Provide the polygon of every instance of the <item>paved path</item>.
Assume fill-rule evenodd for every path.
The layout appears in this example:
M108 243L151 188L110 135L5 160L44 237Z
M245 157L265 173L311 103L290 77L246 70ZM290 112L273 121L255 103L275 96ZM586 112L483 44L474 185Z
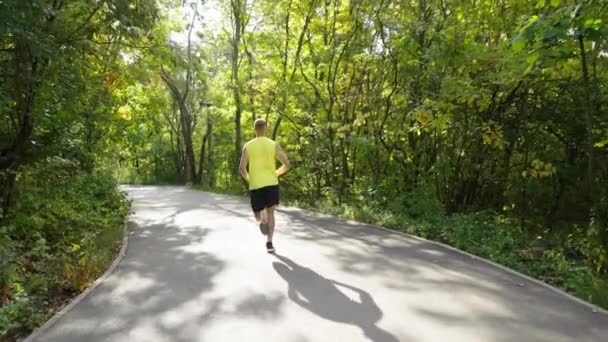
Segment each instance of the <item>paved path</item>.
M608 318L551 291L513 275L444 248L386 231L289 208L280 210L276 238L277 256L268 255L264 248L264 239L254 225L246 201L237 198L192 191L177 187L130 187L129 192L134 201L135 212L130 221L130 239L126 255L112 275L35 341L79 342L118 341L138 342L173 341L247 342L268 341L286 342L419 341L481 342L546 341L608 341Z

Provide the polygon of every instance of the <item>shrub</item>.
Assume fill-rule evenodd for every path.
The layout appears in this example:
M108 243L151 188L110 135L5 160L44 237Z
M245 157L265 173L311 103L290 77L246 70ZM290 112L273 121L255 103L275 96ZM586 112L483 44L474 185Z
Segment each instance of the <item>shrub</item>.
M68 297L82 291L104 271L121 242L123 221L128 212L129 203L125 195L119 191L117 184L108 171L96 171L92 173L78 172L78 167L68 160L50 159L22 172L18 182L18 190L15 205L0 225L0 308L0 335L15 336L22 335L41 323Z

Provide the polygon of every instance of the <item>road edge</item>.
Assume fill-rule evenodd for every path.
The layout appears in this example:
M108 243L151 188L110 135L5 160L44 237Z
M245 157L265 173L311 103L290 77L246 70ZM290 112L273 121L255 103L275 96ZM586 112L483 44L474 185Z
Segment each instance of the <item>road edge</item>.
M540 280L527 275L508 267L495 262L462 250L444 243L427 239L395 229L385 227L375 224L360 222L358 221L324 213L309 209L300 208L289 205L280 205L278 209L279 213L283 209L289 209L324 217L337 219L351 224L364 225L373 228L383 230L389 232L398 234L411 239L432 244L463 255L499 269L505 272L519 277L530 282L560 295L581 305L594 313L608 315L608 310L573 295L564 290ZM195 189L190 188L192 190L204 193L212 194L230 197L234 198L238 198L244 201L245 197L231 194L224 194L220 193Z
M398 234L411 239L432 244L463 255L475 260L480 261L503 271L519 277L565 297L585 307L594 313L608 315L608 310L584 300L569 293L564 290L510 268L487 259L459 249L444 243L427 239L398 230L385 227L375 224L366 223L331 215L326 214L312 210L299 208L291 206L281 206L281 208L286 209L298 210L298 211L311 213L329 218L336 218L351 224L365 225L371 228L383 230L389 232Z
M433 244L464 255L472 259L482 262L506 272L524 279L552 291L565 297L585 307L595 313L608 315L608 310L584 300L569 293L564 290L557 287L508 267L465 251L456 248L441 242L430 240L403 232L402 231L394 230L381 226L371 225L372 227L406 236L412 239Z
M55 314L41 326L36 329L27 337L20 342L33 342L44 333L50 329L60 318L71 310L84 299L98 286L111 275L125 256L128 245L128 222L129 214L123 222L123 236L121 248L117 256L107 270L92 284L88 288L75 298L68 304Z

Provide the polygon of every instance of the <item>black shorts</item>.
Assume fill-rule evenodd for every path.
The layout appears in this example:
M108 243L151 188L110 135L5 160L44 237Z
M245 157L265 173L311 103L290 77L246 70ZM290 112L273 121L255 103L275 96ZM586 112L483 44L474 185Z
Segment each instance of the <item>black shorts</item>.
M252 190L250 191L251 205L254 212L260 212L265 208L274 206L279 204L279 185L274 185Z

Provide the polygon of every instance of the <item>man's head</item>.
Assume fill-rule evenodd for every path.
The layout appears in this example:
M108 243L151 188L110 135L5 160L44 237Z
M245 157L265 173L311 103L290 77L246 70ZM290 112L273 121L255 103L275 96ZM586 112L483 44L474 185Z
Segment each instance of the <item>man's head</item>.
M265 135L266 127L267 129L267 124L265 120L261 119L257 119L254 123L254 130L257 137L260 137Z

